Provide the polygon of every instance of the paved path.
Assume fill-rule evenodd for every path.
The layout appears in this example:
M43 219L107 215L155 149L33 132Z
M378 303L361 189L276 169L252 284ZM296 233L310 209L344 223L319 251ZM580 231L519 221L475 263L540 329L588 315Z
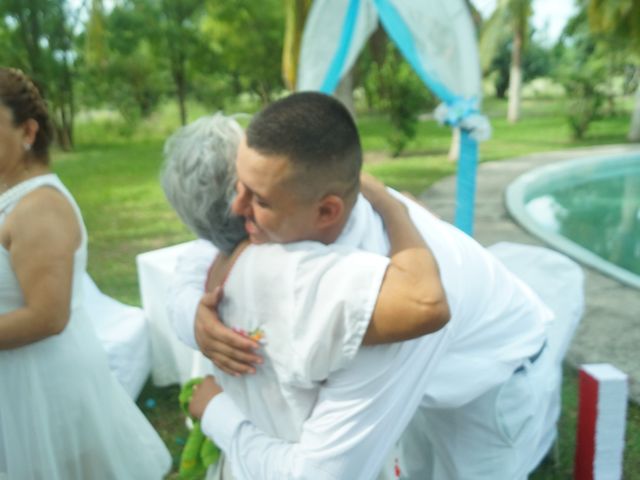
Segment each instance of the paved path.
M590 268L583 266L585 273L585 314L579 326L566 359L573 367L585 363L609 362L629 374L631 398L640 404L640 291L622 284ZM508 241L536 245L544 245L543 241L529 234L512 220L504 205L504 193L506 186L521 174L534 168L556 162L598 154L613 154L640 150L639 146L620 145L616 146L597 147L531 155L524 157L482 164L478 169L475 226L474 236L481 244L488 246L501 241ZM432 211L448 221L452 221L455 207L455 177L448 177L435 184L420 197Z

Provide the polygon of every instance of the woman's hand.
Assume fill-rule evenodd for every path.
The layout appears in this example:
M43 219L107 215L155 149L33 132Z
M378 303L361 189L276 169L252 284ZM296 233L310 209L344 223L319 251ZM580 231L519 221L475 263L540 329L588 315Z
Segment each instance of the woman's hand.
M227 373L234 376L250 373L255 373L255 364L262 364L262 358L254 352L260 347L258 342L236 332L224 325L217 314L217 307L222 298L222 288L218 287L212 292L204 293L196 311L195 332L195 339L201 351L207 358L211 359L218 368Z
M209 375L205 377L203 381L198 385L194 387L192 398L189 404L189 412L194 418L201 419L210 401L221 392L222 394L222 389L216 382L214 377Z

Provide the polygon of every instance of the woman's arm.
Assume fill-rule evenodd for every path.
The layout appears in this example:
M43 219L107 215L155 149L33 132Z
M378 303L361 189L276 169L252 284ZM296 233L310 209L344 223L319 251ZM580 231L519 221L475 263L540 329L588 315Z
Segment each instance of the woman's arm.
M361 191L381 216L385 225L391 245L390 263L381 287L371 321L363 341L364 346L412 339L438 330L445 326L450 317L449 307L441 281L438 267L430 249L412 222L405 205L388 193L383 184L369 175L363 175Z
M49 188L43 188L35 191L24 198L9 215L5 224L8 234L7 247L9 251L12 266L24 296L25 306L0 316L0 349L9 349L23 346L62 332L69 320L74 254L80 242L81 234L76 216L69 202L58 192Z

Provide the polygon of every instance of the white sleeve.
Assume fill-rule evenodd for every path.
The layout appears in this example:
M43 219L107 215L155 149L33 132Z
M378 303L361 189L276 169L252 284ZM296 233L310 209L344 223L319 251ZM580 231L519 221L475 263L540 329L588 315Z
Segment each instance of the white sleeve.
M194 349L199 350L195 337L194 326L197 307L204 292L208 271L219 250L206 240L197 240L184 251L177 260L175 269L168 292L167 305L169 320L176 334L181 341Z
M203 430L226 454L237 480L257 480L278 478L284 480L331 480L336 479L369 480L376 477L382 467L388 453L403 431L424 397L428 381L432 377L449 340L448 329L404 343L362 348L348 367L331 375L322 387L315 407L311 415L305 422L300 440L294 444L269 436L257 428L239 411L229 396L223 393L214 398L207 407L201 423Z
M339 480L345 478L325 469L323 465L324 457L314 458L313 452L305 452L305 444L288 442L265 434L249 421L226 393L221 393L212 400L207 407L201 420L202 431L216 443L225 453L231 465L234 480L260 480L264 479L295 480Z
M387 257L345 247L323 246L305 254L297 264L296 273L293 278L294 298L293 323L290 327L295 359L287 369L294 381L301 383L323 381L333 372L343 368L357 353L370 322L389 261Z

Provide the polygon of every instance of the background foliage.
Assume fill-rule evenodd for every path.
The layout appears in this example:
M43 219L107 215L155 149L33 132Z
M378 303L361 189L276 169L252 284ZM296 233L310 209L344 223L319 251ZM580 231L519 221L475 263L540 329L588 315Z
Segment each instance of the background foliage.
M176 102L176 116L183 125L188 118L190 101L202 105L210 111L244 103L263 105L285 94L295 75L295 56L310 0L114 0L2 0L0 8L0 64L20 67L36 80L47 96L54 114L59 146L66 150L73 149L77 116L99 112L124 119L124 132L132 130L141 120L150 118L164 103ZM531 25L533 0L500 0L492 17L483 19L469 2L479 36L487 96L509 97L509 120L518 121L522 96L527 94L527 84L541 78L576 95L565 116L574 137L585 136L593 120L609 113L614 100L637 93L628 138L640 140L640 25L639 2L632 0L614 2L577 0L579 8L560 39L553 46L543 40ZM351 77L355 99L364 98L367 109L384 115L391 120L386 140L394 156L400 154L416 134L416 118L431 112L436 102L380 29L371 39Z

